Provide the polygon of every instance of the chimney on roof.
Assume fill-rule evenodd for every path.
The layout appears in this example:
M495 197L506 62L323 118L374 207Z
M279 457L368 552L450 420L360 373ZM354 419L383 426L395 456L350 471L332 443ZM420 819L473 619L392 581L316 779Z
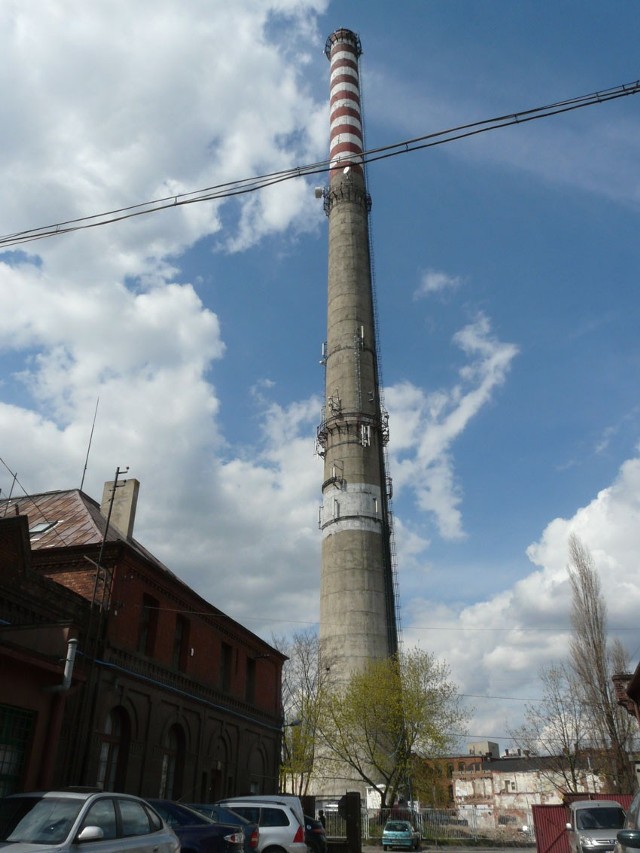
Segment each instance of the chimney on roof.
M29 523L27 515L17 515L15 516L8 516L0 520L0 552L2 556L2 572L9 578L9 573L14 576L24 575L31 569L31 551L29 535Z
M140 482L135 479L119 480L116 485L115 481L105 482L100 510L105 518L109 516L110 505L113 497L113 505L111 510L110 523L123 537L130 538L133 532Z

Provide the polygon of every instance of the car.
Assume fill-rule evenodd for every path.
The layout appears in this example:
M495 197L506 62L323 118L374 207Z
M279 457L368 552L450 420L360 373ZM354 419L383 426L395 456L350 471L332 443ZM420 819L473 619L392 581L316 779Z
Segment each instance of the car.
M244 831L238 823L233 824L217 823L195 810L174 801L158 799L147 800L173 830L180 841L182 853L244 853Z
M640 847L640 791L634 797L627 812L623 828L617 834L616 843L614 849L615 853L632 853Z
M327 853L328 845L325 828L322 822L306 814L304 815L305 827L305 840L308 847L312 853Z
M146 801L131 795L95 791L69 790L45 791L11 795L0 799L0 847L7 853L38 853L55 849L56 853L73 853L79 849L78 845L88 842L100 853L147 853L150 849L159 853L180 853L180 843L175 833Z
M417 829L414 828L410 821L400 820L388 820L383 828L382 841L383 850L398 848L414 850L419 850L421 845L421 836Z
M303 810L299 798L286 795L279 796L275 795L250 795L243 797L227 798L218 802L218 805L227 807L251 821L259 825L259 843L256 853L308 853L305 838Z
M596 850L600 853L611 853L615 848L617 832L623 828L625 820L625 813L621 805L615 800L580 800L572 802L569 807L570 821L566 824L568 841L570 853L592 853Z
M259 828L257 824L249 821L245 818L231 809L215 804L196 804L188 803L189 807L201 813L216 823L232 824L240 826L243 830L245 838L245 843L244 847L245 853L255 853L258 847L259 841Z

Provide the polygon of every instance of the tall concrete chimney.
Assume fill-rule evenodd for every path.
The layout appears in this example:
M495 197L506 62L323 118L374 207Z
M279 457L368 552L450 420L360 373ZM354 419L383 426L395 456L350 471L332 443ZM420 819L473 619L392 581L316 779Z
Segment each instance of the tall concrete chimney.
M105 482L103 490L103 494L100 509L102 515L109 519L109 524L116 528L118 532L126 538L130 538L133 532L140 482L133 478L122 480ZM110 506L113 495L113 504L109 518Z
M362 669L368 661L394 654L398 648L389 503L390 482L386 476L384 448L388 439L388 416L381 405L369 239L369 212L371 204L365 182L358 58L362 52L359 37L348 29L339 29L327 39L325 51L330 63L330 184L323 197L329 222L328 299L327 339L322 353L325 366L325 403L318 433L318 451L324 458L323 501L320 512L322 543L320 637L323 659L337 681L345 681L351 673Z

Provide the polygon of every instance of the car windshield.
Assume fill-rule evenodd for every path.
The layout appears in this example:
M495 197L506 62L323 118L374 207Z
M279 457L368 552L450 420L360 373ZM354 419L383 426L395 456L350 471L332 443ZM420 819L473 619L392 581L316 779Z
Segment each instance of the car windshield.
M47 845L58 844L66 839L85 801L79 798L36 797L12 797L0 799L0 842L31 843Z
M591 829L619 829L623 827L624 823L624 813L622 808L610 807L605 807L601 808L580 809L578 813L578 819L577 823L578 829L586 830Z

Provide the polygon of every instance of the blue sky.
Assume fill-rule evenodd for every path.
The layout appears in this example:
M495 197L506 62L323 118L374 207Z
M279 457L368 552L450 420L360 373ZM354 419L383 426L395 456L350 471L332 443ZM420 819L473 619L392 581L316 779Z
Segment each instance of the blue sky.
M422 645L449 662L454 678L475 707L470 735L498 739L504 748L526 702L539 699L538 668L563 658L568 636L567 536L575 531L592 550L600 569L612 633L622 638L635 665L640 649L637 627L640 466L639 327L640 96L631 97L373 163L369 169L380 346L391 437L390 448L404 643ZM29 493L79 486L96 402L100 399L85 490L97 499L119 465L142 481L135 536L200 593L266 639L314 625L318 617L320 464L313 451L324 386L320 356L326 321L326 220L313 191L322 175L225 202L199 204L24 246L0 257L0 446L2 495L9 494L13 471ZM375 147L633 82L640 76L637 53L640 7L635 3L414 0L353 2L318 0L148 0L104 2L7 0L0 9L2 56L0 235L324 159L328 153L328 64L323 51L325 38L340 25L356 30L363 42L362 73L367 144Z

